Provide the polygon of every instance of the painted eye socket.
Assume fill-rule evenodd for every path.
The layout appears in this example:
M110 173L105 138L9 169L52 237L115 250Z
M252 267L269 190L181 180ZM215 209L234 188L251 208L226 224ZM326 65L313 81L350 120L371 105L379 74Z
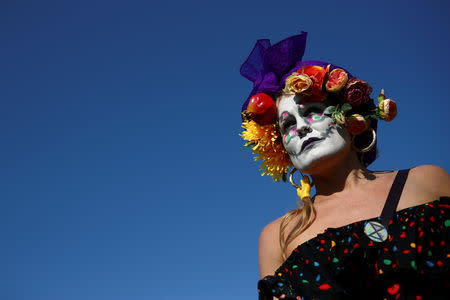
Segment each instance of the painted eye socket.
M287 112L283 112L280 118L280 122L282 122L287 118L288 114Z
M296 122L294 118L293 117L289 117L283 121L281 125L281 129L283 133L287 132L291 127L296 125Z
M291 127L295 127L297 122L294 116L285 112L280 116L280 125L281 131L283 134L287 132Z

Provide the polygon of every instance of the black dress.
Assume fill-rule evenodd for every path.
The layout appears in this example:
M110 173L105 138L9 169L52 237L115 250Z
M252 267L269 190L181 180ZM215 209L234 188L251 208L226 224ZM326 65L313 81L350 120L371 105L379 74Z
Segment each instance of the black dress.
M450 299L449 244L450 217L449 213L450 201L448 197L442 197L434 201L395 212L404 182L399 184L398 172L381 217L360 221L338 228L328 228L321 234L298 246L272 276L267 276L258 282L259 300L271 299L273 295L280 299L310 300L308 299L409 299L413 300L438 299ZM385 225L389 234L386 240L381 242L374 241L365 234L364 227L370 221L377 221ZM402 171L404 176L406 181L407 171Z

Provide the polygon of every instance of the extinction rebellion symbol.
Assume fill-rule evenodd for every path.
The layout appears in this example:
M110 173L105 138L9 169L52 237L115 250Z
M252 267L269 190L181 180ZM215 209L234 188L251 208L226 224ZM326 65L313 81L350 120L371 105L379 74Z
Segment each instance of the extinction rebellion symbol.
M379 242L383 242L387 239L388 235L388 233L386 229L381 223L374 221L370 221L365 224L364 231L364 232L372 241Z

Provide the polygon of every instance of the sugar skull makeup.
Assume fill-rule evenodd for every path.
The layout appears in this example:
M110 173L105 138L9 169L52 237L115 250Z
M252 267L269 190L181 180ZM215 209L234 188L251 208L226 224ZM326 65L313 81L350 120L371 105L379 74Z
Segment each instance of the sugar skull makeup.
M288 144L293 136L295 136L296 132L296 127L292 127L288 132L283 135L283 140L284 144Z
M324 111L327 106L324 102L307 102L294 95L283 95L278 105L278 115L283 144L294 166L301 171L306 171L319 162L336 155L344 149L350 147L350 136L346 131L337 127L331 117L324 114Z
M309 123L310 123L314 122L319 121L323 118L323 112L318 114L308 116L308 119L307 119Z

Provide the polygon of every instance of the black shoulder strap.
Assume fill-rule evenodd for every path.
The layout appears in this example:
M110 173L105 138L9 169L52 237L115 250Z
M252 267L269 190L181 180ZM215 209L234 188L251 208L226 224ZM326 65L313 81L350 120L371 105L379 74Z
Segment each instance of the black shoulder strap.
M384 206L380 217L382 224L386 227L396 211L398 203L404 187L407 177L408 177L409 169L399 170L397 174L392 185L388 196Z

